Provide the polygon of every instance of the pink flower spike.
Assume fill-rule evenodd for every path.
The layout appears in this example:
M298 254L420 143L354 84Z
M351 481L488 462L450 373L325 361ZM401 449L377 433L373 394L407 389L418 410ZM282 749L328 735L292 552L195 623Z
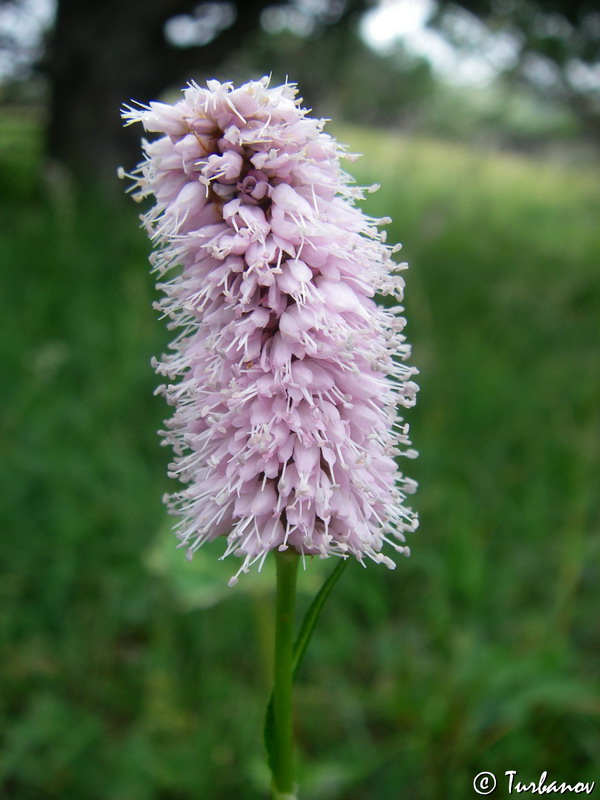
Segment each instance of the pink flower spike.
M204 89L192 82L174 104L154 103L122 112L127 125L137 121L159 137L144 143L145 159L134 173L135 199L154 198L154 206L141 218L156 248L151 259L163 297L156 307L179 333L155 369L167 379L158 390L175 410L162 435L176 455L168 470L184 487L165 499L170 512L180 518L175 530L189 558L205 542L226 535L226 551L243 559L238 576L257 563L259 570L268 551L292 548L304 555L366 558L393 568L394 562L380 551L386 543L407 556L403 535L418 528L417 516L405 502L417 484L399 471L398 459L416 457L398 408L414 405L417 370L404 363L411 352L402 333L403 264L397 264L376 225L389 221L367 218L354 202L363 195L340 165L346 151L299 105L294 84L272 87L265 78L238 87L210 80ZM377 305L376 295L393 298L386 308Z

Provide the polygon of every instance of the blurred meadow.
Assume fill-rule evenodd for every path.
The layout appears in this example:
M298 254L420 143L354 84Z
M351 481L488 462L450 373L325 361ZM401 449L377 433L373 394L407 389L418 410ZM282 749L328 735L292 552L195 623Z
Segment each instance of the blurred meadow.
M269 6L260 36L204 76L238 79L290 72L317 113L336 119L328 127L351 151L365 154L347 167L361 185L382 184L363 204L368 214L390 217L389 242L402 241L407 262L407 329L421 388L416 408L406 414L420 458L404 467L419 483L420 530L410 537L411 559L400 559L396 571L350 563L324 610L294 692L301 800L463 800L474 797L473 778L482 771L495 773L505 797L505 770L535 782L546 769L551 781L600 781L600 166L582 122L552 99L526 94L499 82L468 88L440 82L425 63L401 48L377 56L346 21L328 17L331 34L299 36ZM273 570L243 577L233 589L226 582L237 569L234 557L220 563L221 542L205 547L188 564L171 531L160 496L173 488L157 432L168 413L150 365L171 338L151 305L156 296L147 261L150 245L114 171L121 136L117 106L132 95L119 87L128 50L113 43L97 50L112 55L94 75L71 70L72 95L98 99L88 119L73 99L69 124L52 141L52 103L37 74L2 83L0 74L0 529L3 534L0 623L0 798L8 800L260 800L269 794L261 723L271 686ZM309 562L300 577L300 613L333 567L330 561ZM89 15L152 7L152 4L58 3ZM85 133L80 172L69 162ZM84 28L103 42L111 27ZM215 59L212 38L196 49Z
M409 466L422 485L416 499L422 527L410 542L414 554L394 571L350 565L324 613L295 692L301 780L305 800L457 799L472 796L471 780L477 772L517 769L521 778L536 779L544 768L562 780L596 780L600 758L598 504L600 370L598 366L600 199L597 171L346 126L335 133L365 157L351 167L359 182L383 184L367 203L369 212L394 216L389 238L406 243L408 333L421 374L419 405L409 416L420 458ZM155 433L165 412L148 359L166 345L166 334L151 308L154 291L146 263L148 244L130 204L70 183L61 173L39 175L39 126L6 117L0 129L2 197L2 452L3 609L1 797L23 800L172 800L264 797L268 783L259 731L268 690L272 579L249 576L231 590L225 584L234 566L216 561L221 547L203 549L190 566L175 547L160 501L168 458ZM330 565L317 562L300 576L303 606Z

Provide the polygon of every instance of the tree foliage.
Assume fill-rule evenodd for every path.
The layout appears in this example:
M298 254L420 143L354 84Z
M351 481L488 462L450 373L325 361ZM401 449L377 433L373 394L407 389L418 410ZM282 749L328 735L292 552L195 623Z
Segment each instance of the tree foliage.
M596 0L440 0L432 23L453 39L453 18L458 10L472 14L485 22L491 30L508 34L514 47L515 56L510 72L515 79L525 82L539 92L564 102L585 124L596 140L600 141L600 8Z

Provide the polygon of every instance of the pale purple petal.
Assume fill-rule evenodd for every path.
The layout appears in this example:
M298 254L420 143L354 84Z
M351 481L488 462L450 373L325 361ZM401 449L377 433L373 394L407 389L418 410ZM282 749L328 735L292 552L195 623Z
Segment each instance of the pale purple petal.
M417 528L416 514L404 503L417 485L398 470L397 457L414 458L406 426L396 409L414 405L417 387L412 379L418 371L405 363L411 351L403 336L401 271L377 226L390 220L369 219L355 204L363 195L340 166L346 153L298 103L293 84L270 88L268 78L238 87L210 80L205 89L192 82L175 104L154 103L124 111L126 123L138 122L161 137L144 144L146 158L134 174L136 198L154 197L155 205L142 219L156 247L151 259L163 296L156 306L178 333L169 351L154 367L167 380L158 390L175 410L162 434L176 454L168 472L185 486L165 499L171 513L181 517L175 529L189 556L204 542L226 535L226 553L243 558L238 575L273 549L293 548L304 555L368 557L393 568L394 563L380 551L386 543L405 555L404 534ZM386 308L376 305L375 295L390 295L396 306Z

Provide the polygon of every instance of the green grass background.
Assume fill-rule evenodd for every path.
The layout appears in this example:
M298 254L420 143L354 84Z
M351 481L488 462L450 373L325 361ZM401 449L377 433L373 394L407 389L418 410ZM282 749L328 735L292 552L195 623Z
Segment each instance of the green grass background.
M502 774L513 768L525 782L548 770L552 778L569 781L600 779L598 473L600 456L600 245L598 168L586 169L346 128L339 136L366 157L353 167L359 182L383 184L366 206L372 214L394 216L389 240L402 240L411 268L407 276L408 333L421 374L419 404L409 417L420 459L408 466L421 485L416 499L422 527L411 539L413 555L390 574L385 568L350 566L327 606L302 671L295 697L302 800L457 800L475 797L470 781L482 769ZM234 590L225 586L235 564L217 562L220 547L205 550L190 566L176 549L160 500L168 458L155 433L167 409L152 393L157 382L148 361L168 340L151 307L154 292L146 261L149 247L132 203L72 185L57 169L40 174L37 126L7 117L0 126L1 402L2 659L0 797L18 800L255 800L266 797L268 784L260 731L268 691L272 576L244 578ZM301 605L305 607L329 565L320 563L301 576Z

